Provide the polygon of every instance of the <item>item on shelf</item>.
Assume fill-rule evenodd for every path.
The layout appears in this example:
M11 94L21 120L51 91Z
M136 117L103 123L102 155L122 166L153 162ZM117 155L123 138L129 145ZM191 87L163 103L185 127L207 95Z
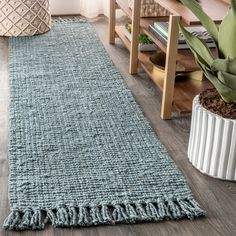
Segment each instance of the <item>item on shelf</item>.
M51 29L51 17L49 9L49 0L20 0L14 1L2 0L0 3L0 36L30 36L47 32Z
M163 52L160 51L150 56L150 61L152 62L153 66L153 71L156 77L160 79L164 80L165 74L165 70L166 54ZM202 80L202 75L203 75L202 71L195 71L193 72L180 72L176 74L176 79L182 79L180 78L197 80L199 81Z
M149 29L154 36L159 40L166 45L167 45L168 37L168 31L169 23L167 22L154 22L154 24L150 24L149 27ZM186 27L189 32L205 41L205 42L209 47L214 48L215 46L215 44L212 38L209 34L205 29L204 27L200 26L188 26L190 27ZM184 37L181 32L179 35L179 42L178 49L189 49L189 47L186 42Z
M165 74L165 65L166 55L165 53L160 51L161 52L156 52L156 53L150 56L150 61L152 62L153 66L153 71L156 77L160 79L164 80Z
M141 6L140 13L140 17L152 17L163 16L167 16L171 14L164 8L154 0L141 0ZM128 0L129 7L132 9L133 8L134 0Z
M157 46L154 43L146 34L142 33L140 33L139 38L139 51L155 51L157 50ZM126 24L125 29L125 35L129 40L130 42L132 38L131 34L132 28L132 24Z
M167 45L168 40L169 39L165 37L161 32L157 31L157 29L153 26L155 25L149 25L149 31L161 42L165 45ZM181 43L178 44L178 49L187 49L189 48L187 44Z
M213 42L213 40L209 33L207 31L203 26L190 26L186 27L186 29L195 36L199 37L200 38L206 42ZM169 22L154 22L154 27L158 30L168 38L168 34ZM182 33L180 33L179 38L179 42L187 43L185 41L185 39Z

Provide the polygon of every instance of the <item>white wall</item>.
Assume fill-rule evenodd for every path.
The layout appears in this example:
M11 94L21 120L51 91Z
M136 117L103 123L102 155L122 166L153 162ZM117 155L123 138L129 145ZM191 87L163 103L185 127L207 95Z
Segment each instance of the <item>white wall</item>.
M109 0L50 0L51 11L52 15L66 15L81 14L87 17L95 17L99 14L104 14L108 16L109 12Z
M90 13L86 16L91 17L95 17L98 12L100 13L98 14L105 14L107 17L109 14L109 0L104 0L104 3L102 4L92 4L98 0L83 0L82 2L79 0L50 0L51 14L54 15L71 15L82 14L87 15L85 14L89 11ZM95 12L91 11L93 9L86 9L87 5L90 5L83 3L86 1L91 1L92 6L95 5L95 8L96 8L96 5L100 5L98 7L102 8L101 9L94 9ZM117 13L117 17L121 17L123 15L121 11L118 11ZM129 0L125 0L127 1ZM81 10L82 8L82 12Z
M80 4L78 0L50 0L50 4L51 12L52 15L66 15L75 14L79 14Z

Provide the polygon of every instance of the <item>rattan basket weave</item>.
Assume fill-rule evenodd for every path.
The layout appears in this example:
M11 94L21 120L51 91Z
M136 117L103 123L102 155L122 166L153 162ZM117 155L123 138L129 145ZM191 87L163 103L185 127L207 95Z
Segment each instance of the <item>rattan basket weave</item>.
M0 36L29 36L44 33L51 29L51 17L49 9L49 0L0 0Z
M141 0L141 7L140 16L143 17L149 17L164 16L168 16L169 14L169 13L166 9L161 6L154 0ZM133 7L134 0L128 0L129 7L132 9Z

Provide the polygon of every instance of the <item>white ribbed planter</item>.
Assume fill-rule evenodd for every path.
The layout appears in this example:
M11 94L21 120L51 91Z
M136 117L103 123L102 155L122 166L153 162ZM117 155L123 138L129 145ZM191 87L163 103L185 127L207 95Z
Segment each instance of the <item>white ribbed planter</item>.
M219 116L207 110L200 105L199 100L199 96L196 96L193 102L192 117L190 136L189 144L188 149L188 157L191 163L199 170L204 173L213 177L228 180L236 180L236 120L226 119Z

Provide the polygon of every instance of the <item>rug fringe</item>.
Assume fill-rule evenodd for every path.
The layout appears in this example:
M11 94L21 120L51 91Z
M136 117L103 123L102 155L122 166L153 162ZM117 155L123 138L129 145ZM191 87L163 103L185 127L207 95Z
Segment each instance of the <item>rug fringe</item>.
M192 198L187 198L183 199L167 199L169 200L160 199L153 201L118 204L114 204L94 206L62 206L62 205L55 209L27 209L23 211L21 210L13 209L7 218L4 223L4 228L7 230L24 230L28 229L39 230L43 229L47 223L51 223L55 227L65 227L88 226L102 224L129 223L134 223L144 221L158 221L166 219L177 219L184 218L193 219L205 215L205 211L201 209L197 202Z
M77 23L82 23L89 22L85 19L76 17L72 18L63 18L59 17L52 20L53 24L54 23L60 22L58 23L66 23L70 22L68 23L74 23L72 22Z

